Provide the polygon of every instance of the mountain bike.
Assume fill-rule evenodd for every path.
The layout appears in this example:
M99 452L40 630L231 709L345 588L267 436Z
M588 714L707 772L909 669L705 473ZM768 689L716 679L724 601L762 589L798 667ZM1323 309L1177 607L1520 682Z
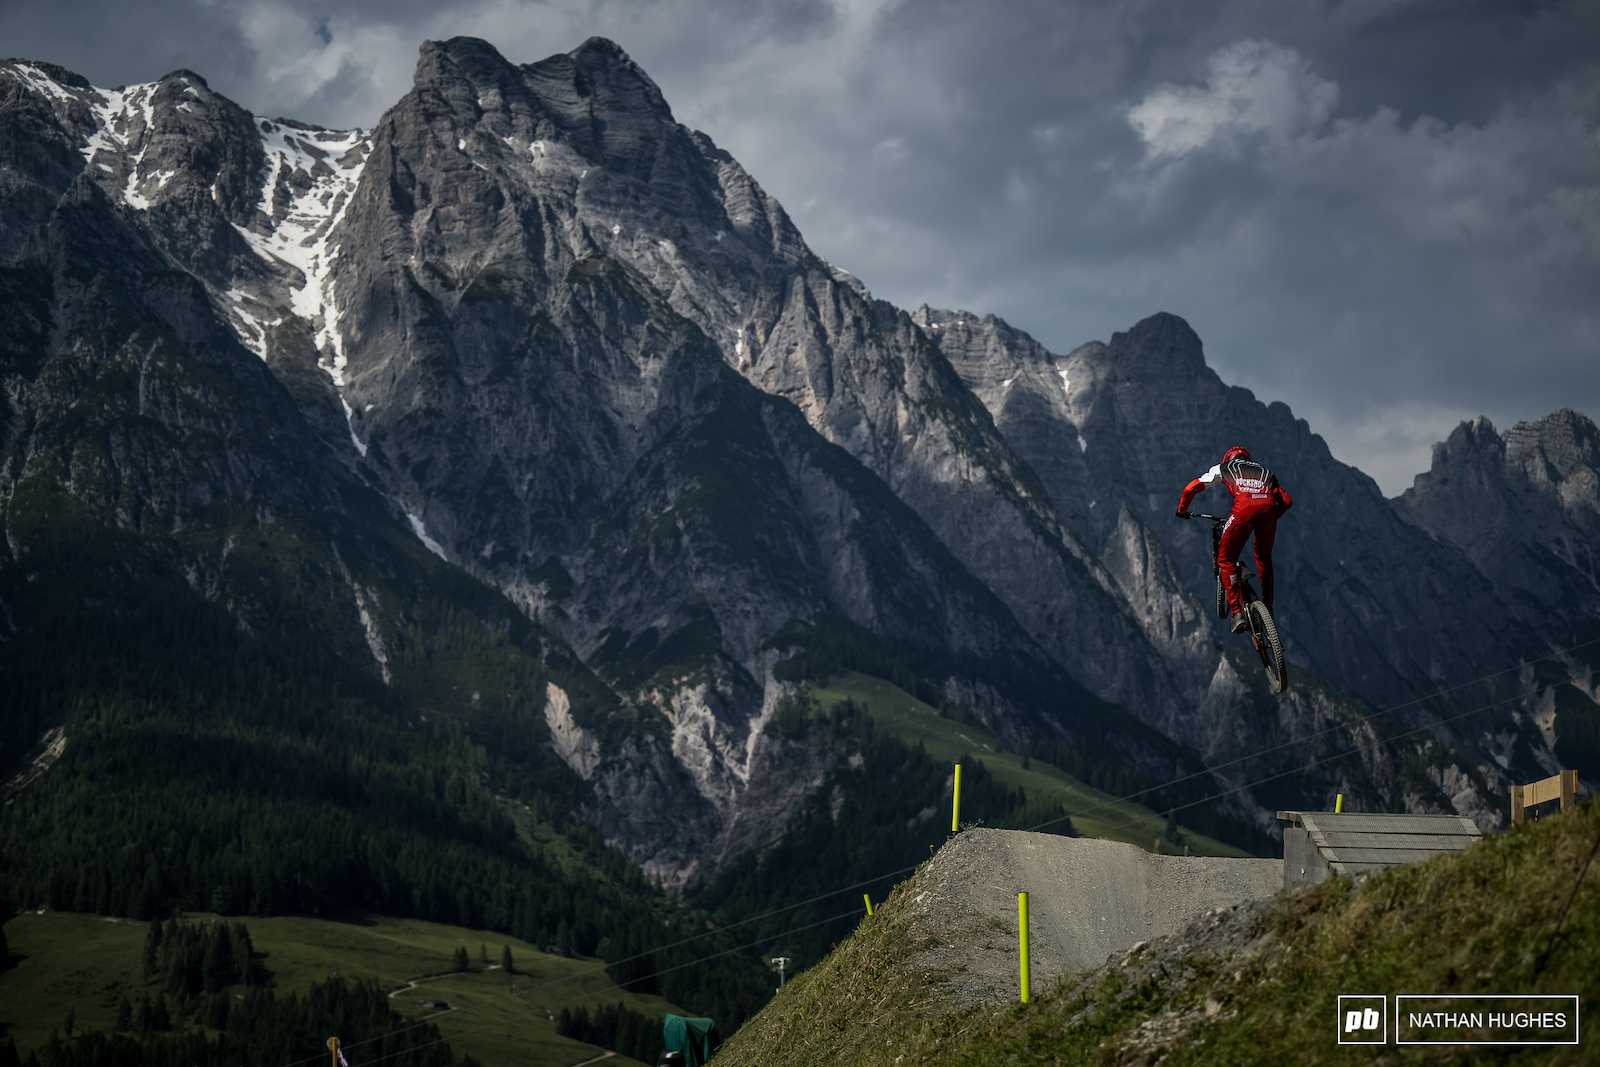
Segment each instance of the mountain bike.
M1274 692L1279 693L1286 691L1288 683L1287 667L1282 644L1269 609L1256 592L1251 579L1257 576L1240 561L1240 601L1244 607L1252 641ZM1189 513L1191 517L1212 520L1212 558L1216 588L1216 606L1218 619L1229 618L1227 597L1218 562L1222 533L1229 517L1198 513Z

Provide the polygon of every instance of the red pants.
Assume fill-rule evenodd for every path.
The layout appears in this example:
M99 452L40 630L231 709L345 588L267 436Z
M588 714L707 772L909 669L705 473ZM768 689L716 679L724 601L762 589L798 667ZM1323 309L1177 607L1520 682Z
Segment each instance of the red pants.
M1273 603L1272 549L1275 537L1278 509L1274 506L1246 512L1234 511L1224 529L1219 544L1218 563L1231 614L1242 611L1239 583L1240 579L1237 561L1249 536L1255 534L1255 559L1260 581L1260 596L1270 610Z

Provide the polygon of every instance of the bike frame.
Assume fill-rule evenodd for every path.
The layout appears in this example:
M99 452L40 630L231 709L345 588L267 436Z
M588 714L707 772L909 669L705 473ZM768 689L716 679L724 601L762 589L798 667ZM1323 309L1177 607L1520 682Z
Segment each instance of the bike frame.
M1192 517L1212 520L1212 559L1214 576L1220 580L1220 543L1223 529L1228 521L1229 516L1218 516L1201 513L1191 513ZM1260 599L1251 581L1257 574L1241 561L1237 564L1240 576L1240 606L1248 617L1249 604ZM1262 637L1252 624L1250 632L1256 649L1261 652L1262 644Z
M1257 574L1238 562L1240 608L1247 621L1252 643L1259 656L1275 691L1280 693L1286 691L1288 683L1287 664L1270 610L1260 599L1251 580ZM1202 513L1187 513L1187 517L1208 519L1212 522L1212 557L1214 576L1219 588L1219 596L1225 596L1226 590L1221 589L1220 554L1222 532L1230 518Z

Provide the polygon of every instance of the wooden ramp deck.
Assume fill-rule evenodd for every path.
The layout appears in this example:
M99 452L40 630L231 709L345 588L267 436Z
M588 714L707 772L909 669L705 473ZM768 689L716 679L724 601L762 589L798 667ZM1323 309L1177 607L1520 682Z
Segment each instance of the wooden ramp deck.
M1472 819L1457 815L1279 811L1277 817L1283 825L1284 849L1284 887L1293 888L1316 884L1336 874L1352 876L1405 863L1425 861L1438 853L1465 849L1482 835Z

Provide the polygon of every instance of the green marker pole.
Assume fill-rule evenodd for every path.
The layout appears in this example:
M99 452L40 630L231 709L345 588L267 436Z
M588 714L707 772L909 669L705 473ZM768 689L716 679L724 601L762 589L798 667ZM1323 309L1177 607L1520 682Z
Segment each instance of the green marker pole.
M959 813L961 794L961 764L954 764L954 778L951 833L957 833L959 829Z
M1018 894L1019 929L1020 975L1020 998L1022 1003L1029 1003L1031 994L1029 930L1028 913L1028 893L1022 892Z
M1342 813L1343 796L1340 792L1336 797L1335 813Z
M872 904L870 900L870 895L864 893L863 898L866 906L866 910L869 917L873 915L874 913Z

